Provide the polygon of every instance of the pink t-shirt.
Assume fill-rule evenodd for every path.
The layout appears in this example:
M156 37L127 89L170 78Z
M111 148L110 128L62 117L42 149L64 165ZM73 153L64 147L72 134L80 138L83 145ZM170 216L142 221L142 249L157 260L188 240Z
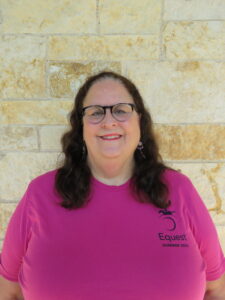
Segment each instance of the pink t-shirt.
M185 176L175 171L167 170L164 177L169 187L172 204L167 210L161 209L150 204L137 202L129 186L131 180L119 186L111 186L104 184L93 178L91 184L92 195L91 200L86 207L70 211L59 206L60 199L54 189L55 169L32 180L26 192L17 207L9 223L1 255L0 268L0 274L8 280L20 282L25 300L160 300L203 300L206 280L217 280L225 271L225 259L221 249L216 231L206 208L189 179Z

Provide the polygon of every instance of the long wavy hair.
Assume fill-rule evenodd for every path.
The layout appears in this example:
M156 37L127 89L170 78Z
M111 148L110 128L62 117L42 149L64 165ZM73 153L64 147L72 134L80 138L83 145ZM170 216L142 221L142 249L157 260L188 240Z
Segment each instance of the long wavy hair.
M164 171L168 168L163 162L159 152L153 130L153 123L150 114L146 109L144 105L143 100L136 86L127 78L119 74L112 72L104 72L104 71L88 78L80 88L75 98L74 106L69 116L71 129L62 136L61 141L64 158L61 167L58 168L55 179L55 186L56 190L62 199L61 206L68 209L75 209L85 206L89 201L90 189L91 171L87 162L87 153L84 149L83 134L83 130L82 109L84 100L90 88L98 81L106 79L112 79L120 82L127 90L132 97L136 107L137 111L140 116L140 124L141 140L143 144L142 154L137 148L134 153L134 158L135 164L132 179L132 188L139 202L149 202L160 208L167 208L170 204L168 197L168 188L162 177Z

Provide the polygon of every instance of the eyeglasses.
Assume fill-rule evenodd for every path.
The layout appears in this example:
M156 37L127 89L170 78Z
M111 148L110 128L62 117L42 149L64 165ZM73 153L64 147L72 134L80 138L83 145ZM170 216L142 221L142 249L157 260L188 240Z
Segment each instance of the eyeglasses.
M136 110L135 104L131 103L119 103L114 105L108 106L93 105L85 107L82 110L82 116L86 118L90 124L97 124L101 122L104 118L106 113L106 109L110 109L110 111L114 119L120 122L123 122L128 120L131 116L134 109Z

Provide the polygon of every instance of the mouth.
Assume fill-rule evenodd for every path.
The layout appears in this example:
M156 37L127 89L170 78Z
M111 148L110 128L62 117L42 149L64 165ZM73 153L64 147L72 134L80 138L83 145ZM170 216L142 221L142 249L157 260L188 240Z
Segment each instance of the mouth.
M119 140L122 136L122 135L115 134L112 134L108 135L101 136L99 137L103 140L111 141L115 140Z

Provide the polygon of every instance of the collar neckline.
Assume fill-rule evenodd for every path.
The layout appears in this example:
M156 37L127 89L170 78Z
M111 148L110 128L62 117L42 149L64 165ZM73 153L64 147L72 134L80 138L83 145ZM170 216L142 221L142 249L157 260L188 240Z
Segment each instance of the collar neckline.
M131 178L130 177L127 181L120 185L109 185L100 181L93 176L91 178L91 182L94 186L105 189L105 190L112 191L120 191L126 189L127 189L131 182Z

